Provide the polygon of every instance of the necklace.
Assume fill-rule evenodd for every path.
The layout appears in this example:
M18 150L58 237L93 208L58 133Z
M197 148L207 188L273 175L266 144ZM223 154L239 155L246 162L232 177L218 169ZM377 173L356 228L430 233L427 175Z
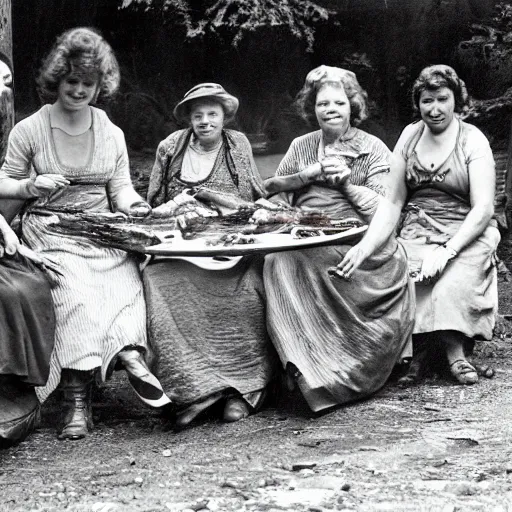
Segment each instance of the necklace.
M191 143L190 146L195 152L199 154L206 155L211 154L218 151L218 150L222 144L222 139L220 139L215 145L215 146L210 149L205 149L201 147L200 143L196 141L196 142Z
M62 127L60 126L52 126L52 129L60 130L68 136L71 137L78 137L85 134L86 133L91 130L91 126L88 127L83 131L79 133L71 133Z

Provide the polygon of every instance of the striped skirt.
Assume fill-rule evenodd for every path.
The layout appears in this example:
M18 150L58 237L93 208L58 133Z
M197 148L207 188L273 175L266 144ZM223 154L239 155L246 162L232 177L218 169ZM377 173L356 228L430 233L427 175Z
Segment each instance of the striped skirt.
M86 371L101 368L102 379L106 378L108 369L117 353L127 346L146 348L146 312L140 272L136 261L126 252L99 246L82 237L54 235L47 227L51 217L33 214L25 217L23 224L23 237L26 244L59 267L60 274L54 274L51 293L54 303L56 319L55 348L51 358L49 379L45 386L37 389L39 400L44 401L58 385L62 368Z
M328 269L337 265L351 247L344 245L270 254L265 257L264 282L267 295L267 323L270 335L284 368L292 363L300 372L298 384L310 408L316 412L330 407L366 397L380 389L386 382L394 366L408 347L414 320L414 288L408 277L407 259L403 248L393 240L357 269L349 281L328 274Z

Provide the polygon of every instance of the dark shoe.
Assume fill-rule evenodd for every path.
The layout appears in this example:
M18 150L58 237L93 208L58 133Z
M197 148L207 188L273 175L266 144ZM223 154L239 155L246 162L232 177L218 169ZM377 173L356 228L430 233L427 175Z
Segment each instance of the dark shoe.
M175 420L174 429L178 431L183 429L190 425L192 422L199 414L207 409L220 399L220 394L211 395L211 396L200 402L197 402L189 406L185 409L177 413Z
M223 420L226 422L235 422L240 420L249 416L250 412L249 407L245 401L241 398L231 398L228 399L224 408Z
M456 379L460 383L466 385L472 385L478 382L478 375L476 370L467 360L463 359L458 359L450 364L450 370L452 374Z
M67 439L76 440L84 438L93 427L90 401L91 401L92 372L64 369L63 368L59 387L62 392L62 402L63 410L62 427L57 437L61 440Z
M151 406L156 408L164 406L172 402L165 393L159 381L151 372L147 366L140 352L135 350L126 350L120 352L118 356L120 361L127 373L130 384L137 395L142 401Z

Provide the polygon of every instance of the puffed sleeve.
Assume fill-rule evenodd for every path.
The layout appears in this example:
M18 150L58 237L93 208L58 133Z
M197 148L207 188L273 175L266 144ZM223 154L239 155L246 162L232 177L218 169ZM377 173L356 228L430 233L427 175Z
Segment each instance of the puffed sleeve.
M472 125L465 125L470 127L468 131L465 143L464 152L466 156L466 165L467 165L474 161L481 159L485 159L494 164L494 158L490 144L486 136L476 127Z
M142 197L134 190L130 175L128 155L124 135L121 129L113 125L114 133L115 145L117 149L115 169L113 175L107 185L107 191L113 206L114 211L128 212L131 206L135 203L143 201Z
M298 168L299 164L298 160L297 147L297 141L296 139L292 141L288 150L281 161L276 171L275 176L285 176L297 173L302 170Z
M372 136L368 136L367 148L367 152L355 160L351 173L351 180L354 185L362 185L384 196L385 190L384 182L390 168L390 158L391 152L381 140Z
M11 131L9 135L6 155L4 163L0 171L0 187L1 185L1 180L7 178L13 178L18 180L30 177L32 160L34 152L31 143L30 133L24 125L24 123L18 123Z

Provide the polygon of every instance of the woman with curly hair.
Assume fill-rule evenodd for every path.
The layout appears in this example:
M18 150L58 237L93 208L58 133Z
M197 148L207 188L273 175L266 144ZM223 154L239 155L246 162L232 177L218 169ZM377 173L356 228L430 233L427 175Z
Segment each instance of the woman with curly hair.
M345 258L339 269L351 276L390 235L399 221L403 209L403 216L399 228L399 239L406 248L410 261L411 275L416 282L417 309L413 339L417 348L434 349L435 357L446 361L454 378L461 384L475 384L478 380L477 370L466 358L467 351L472 348L475 339L491 339L497 308L497 277L495 255L500 236L494 215L495 173L493 155L487 139L477 128L461 120L459 115L468 105L468 97L465 85L450 66L434 65L424 69L414 84L412 97L414 109L421 119L405 128L396 144L392 158L389 200L382 202L365 237ZM423 357L415 356L408 375L402 379L405 384L414 382L426 370L421 364Z
M394 239L390 239L348 280L344 274L331 271L351 248L353 241L338 245L272 254L265 257L264 280L268 303L267 318L269 332L292 385L294 379L314 412L368 396L383 386L409 341L414 317L413 289L408 278L405 250ZM370 221L385 190L383 183L389 171L389 150L379 139L355 127L367 116L366 94L360 86L354 73L338 68L320 66L309 73L296 101L304 117L318 124L320 129L294 140L276 172L276 176L264 182L273 199L303 210L320 210L337 220L351 220L364 225Z
M21 240L59 270L53 277L52 292L56 316L55 348L52 355L48 380L45 386L39 389L39 399L44 400L59 384L63 394L63 415L59 439L78 439L84 437L92 425L90 409L90 388L95 370L100 369L104 380L115 367L124 367L138 396L149 405L160 406L170 403L158 381L149 371L143 358L146 347L146 327L145 304L138 263L126 252L97 245L82 236L60 236L51 231L50 224L55 221L54 212L70 209L92 212L121 212L127 215L146 215L152 208L134 191L130 178L126 145L122 131L109 120L105 112L90 105L111 97L117 90L120 79L117 61L110 46L98 33L88 28L74 28L61 35L44 61L37 81L41 97L46 104L39 111L17 124L11 132L5 162L0 172L0 196L4 198L19 198L28 200L21 218Z

